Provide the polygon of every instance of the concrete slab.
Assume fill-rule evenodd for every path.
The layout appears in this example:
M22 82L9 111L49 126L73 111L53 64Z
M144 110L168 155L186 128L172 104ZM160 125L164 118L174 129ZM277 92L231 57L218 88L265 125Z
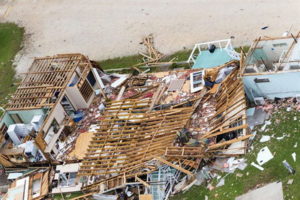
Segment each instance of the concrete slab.
M283 200L283 196L282 183L280 182L273 182L275 183L271 183L263 187L256 189L245 194L235 198L235 200L260 200L258 199L265 200Z

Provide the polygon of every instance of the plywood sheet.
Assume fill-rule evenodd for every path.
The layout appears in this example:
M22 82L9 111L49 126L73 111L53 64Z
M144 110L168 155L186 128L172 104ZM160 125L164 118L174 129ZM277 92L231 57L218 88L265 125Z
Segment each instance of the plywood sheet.
M85 155L87 151L88 147L89 144L92 139L93 135L93 133L91 132L84 132L86 133L81 133L77 139L75 144L75 148L69 153L69 158L82 159Z
M139 200L153 200L153 198L152 194L142 194L144 195L139 195Z

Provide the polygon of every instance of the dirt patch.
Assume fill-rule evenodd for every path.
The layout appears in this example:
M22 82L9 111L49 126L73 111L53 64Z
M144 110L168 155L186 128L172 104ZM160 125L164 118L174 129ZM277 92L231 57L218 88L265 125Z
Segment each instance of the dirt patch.
M27 35L23 52L18 62L17 73L26 72L34 56L44 56L62 53L78 52L88 55L91 59L100 60L120 56L136 54L138 50L143 47L139 43L143 37L150 33L154 34L156 46L163 53L167 54L185 48L191 48L194 43L229 38L234 35L233 43L237 45L248 44L255 38L261 35L280 35L285 31L289 30L291 26L295 27L292 31L296 32L296 26L300 28L299 13L300 1L290 0L285 1L269 0L204 0L200 1L192 0L120 0L116 1L98 0L20 0L17 1L8 0L0 7L0 20L15 22L25 27ZM260 28L268 26L264 31Z

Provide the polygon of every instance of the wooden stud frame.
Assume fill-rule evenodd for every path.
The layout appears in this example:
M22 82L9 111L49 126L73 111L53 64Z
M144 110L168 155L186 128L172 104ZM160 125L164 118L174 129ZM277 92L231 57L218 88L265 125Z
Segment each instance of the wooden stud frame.
M164 155L167 147L172 146L173 142L176 137L176 133L184 127L189 119L193 110L192 106L188 107L149 112L149 108L151 104L151 99L127 99L125 100L110 102L107 106L104 116L100 123L100 129L95 133L90 145L79 172L80 175L119 175L124 173L135 176L138 170L147 162L151 161L155 157Z
M61 96L68 83L78 67L82 71L79 84L81 84L82 80L85 80L88 73L92 67L92 65L88 59L88 58L80 54L61 54L51 57L35 58L29 70L26 74L13 96L9 102L6 106L6 110L23 110L43 108L52 108L55 104L55 103Z
M229 141L218 143L207 148L214 149L228 145L238 141L249 139L249 135L247 135L246 110L246 100L243 86L243 82L238 77L240 72L237 67L232 73L223 80L220 91L216 95L217 104L216 105L216 114L212 117L211 122L211 130L203 135L202 138L211 138L234 131L238 133L238 138Z

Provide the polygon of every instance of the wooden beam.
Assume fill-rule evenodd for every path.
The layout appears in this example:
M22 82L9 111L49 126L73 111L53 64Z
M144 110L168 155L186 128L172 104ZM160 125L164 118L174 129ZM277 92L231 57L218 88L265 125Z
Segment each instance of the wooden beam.
M140 178L136 175L135 178L136 180L142 183L145 187L150 188L150 185L146 182Z
M155 159L167 165L169 165L169 166L174 168L190 176L194 176L194 174L187 170L179 166L167 161L167 160L164 159L160 157L155 157Z
M248 135L240 137L227 141L215 144L208 146L208 150L220 148L220 147L232 144L236 142L237 142L248 139L249 137L253 136L252 134L250 135Z
M248 127L248 125L246 124L244 124L242 125L230 128L214 133L205 134L205 135L200 138L208 138L220 135L233 131L240 129L243 129Z

